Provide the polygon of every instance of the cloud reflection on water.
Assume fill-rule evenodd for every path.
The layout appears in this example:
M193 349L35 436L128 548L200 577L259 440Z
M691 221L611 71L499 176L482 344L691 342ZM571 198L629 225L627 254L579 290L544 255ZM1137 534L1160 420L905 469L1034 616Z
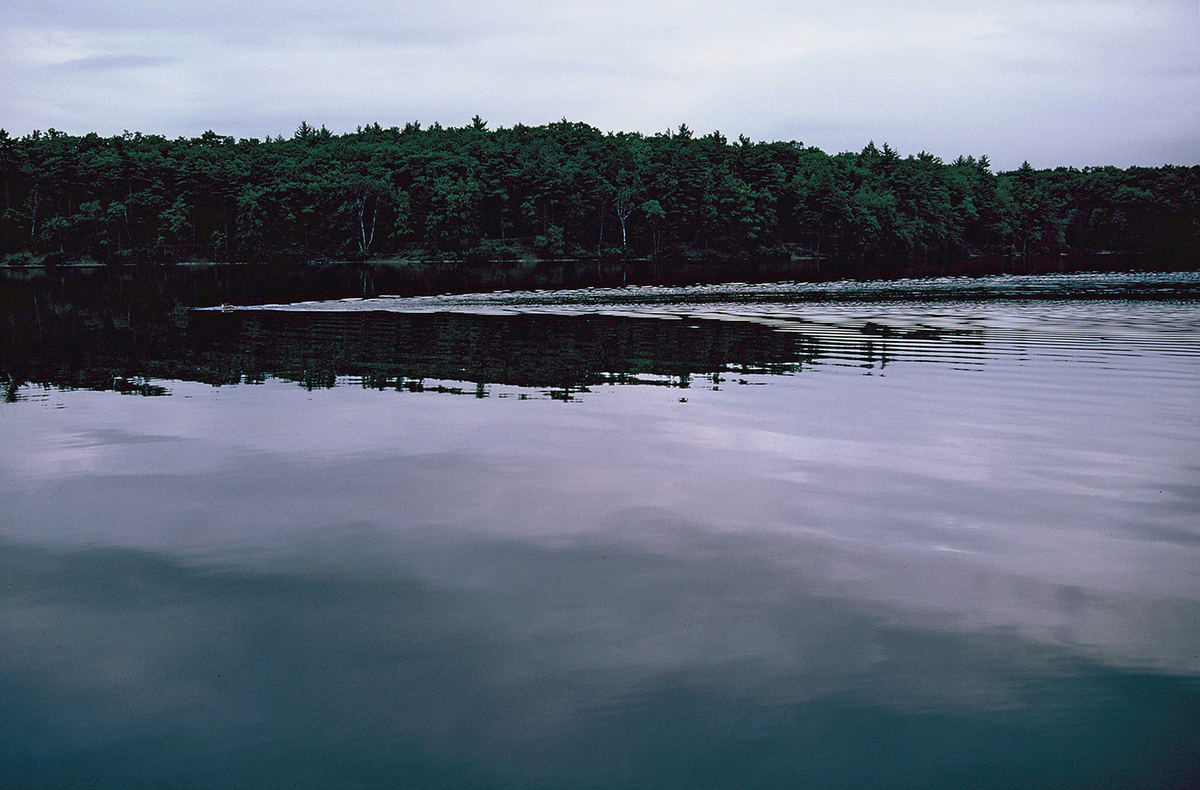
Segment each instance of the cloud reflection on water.
M0 558L8 585L3 595L4 755L10 779L74 780L105 774L127 788L180 779L194 785L305 787L404 776L415 786L447 786L458 780L481 786L606 786L627 781L642 786L727 786L735 781L772 785L811 777L831 786L909 786L914 775L940 785L995 752L995 742L1011 741L1013 763L994 766L997 785L1067 778L1063 755L1089 762L1069 775L1078 782L1133 768L1137 777L1184 778L1192 682L1112 671L1069 649L1028 640L1010 632L960 630L917 624L894 611L833 595L802 572L773 563L773 541L711 536L675 529L667 552L604 539L552 544L429 531L395 548L395 566L362 570L382 556L369 535L274 562L274 568L229 568L118 548L62 552L7 544ZM860 758L876 749L887 755L886 764ZM1063 730L1059 716L1079 717Z

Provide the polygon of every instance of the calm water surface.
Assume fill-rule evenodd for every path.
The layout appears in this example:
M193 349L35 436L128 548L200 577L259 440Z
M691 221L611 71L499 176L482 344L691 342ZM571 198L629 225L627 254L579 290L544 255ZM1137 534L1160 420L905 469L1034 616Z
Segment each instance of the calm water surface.
M343 301L194 314L189 347L172 353L174 365L217 359L241 384L150 378L134 394L22 384L0 408L0 788L116 787L669 787L1196 787L1200 773L1200 306L1191 299L1056 298L1054 288L1108 287L1120 279L1040 279L1040 298L1004 298L1011 280L995 278L989 298L955 299L966 281L935 283L904 299L858 286L850 295L786 285L597 290Z

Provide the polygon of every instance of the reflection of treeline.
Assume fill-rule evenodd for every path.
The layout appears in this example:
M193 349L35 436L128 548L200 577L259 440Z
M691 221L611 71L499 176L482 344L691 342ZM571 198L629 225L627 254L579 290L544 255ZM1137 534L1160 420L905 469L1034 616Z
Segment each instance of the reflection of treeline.
M1191 261L1200 253L1200 167L1054 169L993 173L985 156L946 163L928 154L902 157L887 145L833 155L793 142L730 142L717 133L697 138L684 126L667 135L607 134L580 122L490 130L480 119L465 128L369 126L340 136L303 124L291 139L239 140L208 132L192 140L133 134L107 138L50 132L12 138L0 129L0 251L10 262L90 258L105 262L193 260L283 260L425 254L498 259L534 253L544 258L600 256L820 256L921 264L974 256L1025 257L1103 250L1152 253Z
M170 285L186 290L186 283L166 283L180 272L172 266L136 276L110 271L0 280L0 304L6 323L0 327L0 381L7 381L10 398L24 382L152 394L145 379L175 379L224 384L278 377L317 387L331 386L338 376L360 376L366 386L411 389L427 379L568 389L603 383L639 383L639 376L664 377L685 386L691 376L725 372L794 370L814 358L818 350L813 339L748 323L712 321L674 321L596 316L491 316L451 314L236 312L197 312L183 307ZM197 289L212 288L217 272L195 275Z
M204 337L205 352L220 354L222 346L238 349L235 367L248 376L268 375L328 387L337 375L360 376L368 387L403 387L407 381L429 379L568 389L606 383L646 383L640 376L667 377L684 387L693 375L732 372L783 372L796 370L817 355L816 342L796 333L778 333L765 326L739 322L662 320L601 316L343 313L321 316L290 313L245 313L197 316L193 324L193 339Z

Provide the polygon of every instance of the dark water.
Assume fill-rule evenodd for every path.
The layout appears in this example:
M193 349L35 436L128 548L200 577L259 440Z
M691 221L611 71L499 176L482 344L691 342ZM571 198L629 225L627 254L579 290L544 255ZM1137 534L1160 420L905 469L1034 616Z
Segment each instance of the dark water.
M0 787L369 787L717 788L792 787L1186 788L1200 784L1200 310L1195 274L620 289L398 298L195 312L166 288L158 312L72 301L69 283L9 296L8 400L0 406Z

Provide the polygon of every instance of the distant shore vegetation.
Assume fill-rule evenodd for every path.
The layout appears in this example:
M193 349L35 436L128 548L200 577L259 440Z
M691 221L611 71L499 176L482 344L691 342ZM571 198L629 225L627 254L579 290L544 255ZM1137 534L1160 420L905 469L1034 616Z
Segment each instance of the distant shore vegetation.
M379 258L474 261L609 258L837 258L925 264L973 257L1016 258L1114 252L1152 255L1194 266L1200 259L1200 166L1064 168L994 172L986 156L962 156L949 163L927 153L903 156L886 144L833 155L797 142L730 141L717 131L700 137L686 127L654 135L606 133L578 121L494 129L478 117L461 129L415 123L387 128L374 124L341 135L303 123L290 138L236 140L210 131L196 138L171 139L142 133L73 136L53 129L17 138L0 129L0 259L9 266L95 261L103 264L252 261L368 260Z

